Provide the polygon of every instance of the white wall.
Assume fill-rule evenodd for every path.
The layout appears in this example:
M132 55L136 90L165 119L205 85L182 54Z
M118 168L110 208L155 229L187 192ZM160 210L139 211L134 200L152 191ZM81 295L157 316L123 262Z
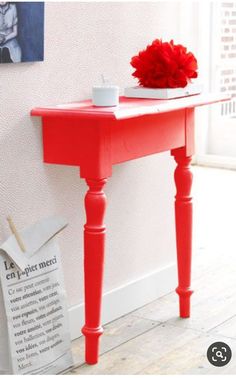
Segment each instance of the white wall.
M63 254L64 269L69 305L75 305L81 302L83 297L83 247L82 230L84 219L83 198L87 187L79 177L79 170L71 167L44 165L42 161L42 149L40 119L30 118L29 113L33 107L38 106L80 100L90 97L92 85L99 80L99 75L103 72L122 88L135 83L131 77L130 58L155 38L160 37L168 40L173 38L178 42L179 30L179 15L180 7L178 2L134 3L46 3L45 34L45 62L8 65L0 66L0 92L1 96L0 127L0 236L2 240L10 234L5 220L7 215L11 214L19 228L24 227L41 218L54 214L64 215L71 224L59 239ZM174 191L173 174L174 164L168 152L116 166L106 189L109 204L106 216L106 223L108 227L104 292L111 290L175 262L175 250L173 204Z

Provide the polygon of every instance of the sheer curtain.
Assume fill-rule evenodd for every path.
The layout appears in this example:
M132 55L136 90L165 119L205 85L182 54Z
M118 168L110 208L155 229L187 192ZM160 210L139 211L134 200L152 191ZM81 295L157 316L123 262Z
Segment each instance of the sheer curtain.
M197 115L196 140L196 162L201 164L226 168L236 168L236 96L236 1L223 1L215 2L198 3L198 42L197 46L200 76L204 83L205 88L214 91L228 93L232 96L232 100L221 104L212 106L208 109L201 109Z

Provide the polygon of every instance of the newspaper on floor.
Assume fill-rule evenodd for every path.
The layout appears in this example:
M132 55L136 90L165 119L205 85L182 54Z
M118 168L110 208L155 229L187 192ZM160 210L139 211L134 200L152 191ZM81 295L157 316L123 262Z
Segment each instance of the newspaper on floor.
M71 350L67 307L60 252L58 245L53 237L68 225L63 218L53 217L37 223L21 232L21 236L26 248L25 254L21 251L13 235L0 246L0 374L17 374L21 375L32 374L57 374L73 365Z

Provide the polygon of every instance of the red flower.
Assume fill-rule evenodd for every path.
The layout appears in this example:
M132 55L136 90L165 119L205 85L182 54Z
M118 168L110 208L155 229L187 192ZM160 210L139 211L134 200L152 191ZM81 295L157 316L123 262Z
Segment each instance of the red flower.
M198 67L196 58L191 52L187 52L186 47L174 44L173 39L169 42L162 42L162 40L157 39L152 42L152 44L147 46L145 50L139 52L139 54L133 57L130 63L135 69L132 75L133 76L139 79L139 84L145 87L156 88L168 88L185 87L190 82L192 78L196 78L198 75L197 71Z

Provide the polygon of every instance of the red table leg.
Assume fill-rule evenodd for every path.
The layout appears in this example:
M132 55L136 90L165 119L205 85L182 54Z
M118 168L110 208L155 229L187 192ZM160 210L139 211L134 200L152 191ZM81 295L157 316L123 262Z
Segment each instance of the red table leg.
M185 318L190 317L190 297L193 292L190 287L191 283L191 266L192 244L192 200L191 196L192 176L190 169L191 156L186 156L185 148L181 148L171 151L177 163L177 166L175 172L175 183L177 192L175 198L175 210L176 232L177 253L178 269L178 286L176 291L179 296L180 313L180 317Z
M101 315L102 284L103 278L104 251L105 243L105 224L104 226L103 221L106 205L106 197L103 191L103 187L107 180L105 179L86 179L89 189L85 197L85 206L87 221L84 227L84 271L85 293L85 324L81 331L86 337L85 348L85 359L87 363L94 364L98 362L99 346L99 338L103 331L100 321Z

